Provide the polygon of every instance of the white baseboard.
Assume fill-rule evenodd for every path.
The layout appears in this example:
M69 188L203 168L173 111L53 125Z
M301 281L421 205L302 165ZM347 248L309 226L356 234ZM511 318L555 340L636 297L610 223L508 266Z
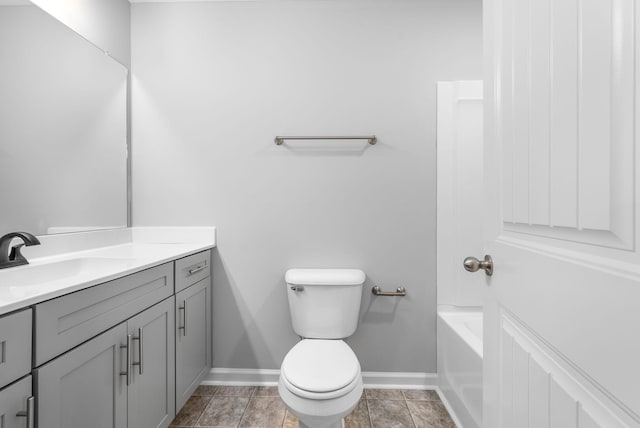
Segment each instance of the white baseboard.
M457 428L465 428L463 424L460 421L453 409L453 408L447 399L445 395L438 386L435 389L439 396L441 401L442 402Z
M365 388L394 389L436 389L438 385L438 379L437 374L433 373L411 372L362 372L363 380Z
M266 386L277 386L280 370L275 369L271 370L259 369L215 368L212 368L202 384L209 385L213 385Z
M436 389L438 384L438 379L437 374L433 373L409 372L362 372L363 380L365 388L398 389ZM207 378L201 383L211 385L241 385L264 386L272 386L277 385L280 371L276 369L271 370L251 369L221 368L212 368Z

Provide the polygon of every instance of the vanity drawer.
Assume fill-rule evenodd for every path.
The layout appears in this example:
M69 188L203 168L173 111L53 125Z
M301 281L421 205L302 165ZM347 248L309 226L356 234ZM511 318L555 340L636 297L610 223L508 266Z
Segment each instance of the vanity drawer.
M32 309L27 309L0 318L0 388L10 383L31 372L32 324Z
M36 367L43 364L54 357L112 327L173 294L174 283L173 278L173 263L171 262L153 268L82 290L39 304L35 306L35 356Z
M175 289L176 293L196 283L197 282L210 276L211 272L211 251L207 250L175 261L175 273L176 277L175 284Z

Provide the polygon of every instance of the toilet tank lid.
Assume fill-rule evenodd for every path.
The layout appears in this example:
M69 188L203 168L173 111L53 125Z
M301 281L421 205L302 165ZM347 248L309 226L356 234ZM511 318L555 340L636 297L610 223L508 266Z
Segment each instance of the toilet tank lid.
M306 285L360 285L364 283L366 275L361 269L288 269L285 275L285 280L287 284Z

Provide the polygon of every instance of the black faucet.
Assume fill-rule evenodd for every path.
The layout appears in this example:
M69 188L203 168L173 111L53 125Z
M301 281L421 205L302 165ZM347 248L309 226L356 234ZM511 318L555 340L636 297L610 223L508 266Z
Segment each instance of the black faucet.
M32 234L25 232L13 232L5 235L0 238L0 269L29 264L25 257L21 253L21 249L24 245L28 246L39 245L40 241ZM13 246L9 249L11 243L14 238L18 238L22 239L23 243Z

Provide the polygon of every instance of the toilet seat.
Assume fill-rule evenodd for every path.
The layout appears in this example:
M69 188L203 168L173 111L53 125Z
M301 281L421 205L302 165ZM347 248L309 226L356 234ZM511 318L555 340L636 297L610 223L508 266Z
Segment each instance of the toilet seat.
M294 394L304 398L325 400L339 397L349 393L359 382L361 377L360 364L355 354L345 342L340 340L305 339L294 346L284 358L281 368L281 381Z
M289 392L301 398L312 400L329 400L339 398L351 392L361 381L361 379L359 375L348 385L346 387L336 390L328 392L318 393L308 391L298 388L290 383L285 376L281 375L280 378L281 383L286 387Z

